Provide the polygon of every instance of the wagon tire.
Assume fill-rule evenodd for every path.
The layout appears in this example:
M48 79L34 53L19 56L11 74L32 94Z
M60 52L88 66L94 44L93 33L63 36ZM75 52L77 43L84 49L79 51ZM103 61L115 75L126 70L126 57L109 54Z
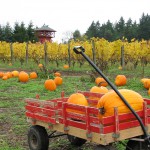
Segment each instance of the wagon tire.
M72 145L80 147L81 146L84 144L85 144L86 140L81 138L70 135L67 135L68 139L71 144Z
M129 140L127 143L126 150L149 150L149 148L148 148L146 143L144 142L137 141Z
M38 125L34 126L31 126L28 132L28 142L30 150L48 150L49 144L49 140L47 132L45 128L40 126L36 126Z

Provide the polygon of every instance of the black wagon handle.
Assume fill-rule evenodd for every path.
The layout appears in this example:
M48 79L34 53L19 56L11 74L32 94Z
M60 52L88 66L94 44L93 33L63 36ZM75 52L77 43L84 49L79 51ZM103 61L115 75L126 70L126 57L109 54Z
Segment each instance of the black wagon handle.
M150 146L150 137L147 132L145 127L140 117L139 116L129 104L124 97L123 97L114 84L109 81L109 80L103 73L91 60L84 52L85 52L85 49L81 46L75 46L73 49L73 51L77 54L81 54L92 66L105 80L116 93L121 99L124 103L130 110L134 115L139 122L144 134L145 139L144 137L145 142L148 144L149 148Z

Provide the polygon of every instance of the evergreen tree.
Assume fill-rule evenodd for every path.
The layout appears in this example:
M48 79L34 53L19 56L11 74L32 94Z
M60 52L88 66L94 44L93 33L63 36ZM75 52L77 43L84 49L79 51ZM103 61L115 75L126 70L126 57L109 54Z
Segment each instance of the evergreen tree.
M4 26L3 28L0 24L0 41L4 41Z
M73 34L73 39L76 40L81 40L81 34L79 30L75 30L75 32Z
M4 28L4 40L7 42L12 42L13 40L12 32L12 28L10 26L8 22Z

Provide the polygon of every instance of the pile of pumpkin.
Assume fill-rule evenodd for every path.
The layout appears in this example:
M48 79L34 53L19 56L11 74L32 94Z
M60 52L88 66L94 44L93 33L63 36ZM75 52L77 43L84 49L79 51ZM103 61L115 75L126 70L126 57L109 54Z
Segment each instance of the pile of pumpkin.
M10 71L8 72L0 72L0 78L2 78L2 80L6 80L14 77L18 78L18 81L25 83L29 81L29 79L36 79L38 77L36 72L32 72L28 74L28 73L24 71L20 71L20 72L16 70L15 70L11 72Z
M116 93L116 92L112 90L108 90L107 87L108 84L107 83L104 79L99 77L100 78L96 78L95 82L97 85L98 86L93 86L90 90L90 92L98 93L102 94L101 98L94 97L90 97L86 98L83 94L79 93L75 93L73 94L69 97L67 102L70 103L78 105L89 106L104 110L100 113L98 117L100 118L104 117L111 116L114 114L114 107L117 107L118 109L118 113L121 114L130 112L130 110L128 108ZM132 90L124 89L120 89L119 91L122 95L135 111L142 110L143 108L143 103L144 101L141 95L138 93ZM119 86L124 85L126 84L127 80L125 76L124 75L120 75L115 78L115 84ZM98 104L90 104L87 99L93 100L95 101L96 99L97 103ZM74 110L70 110L69 111L78 113L82 113L84 112Z

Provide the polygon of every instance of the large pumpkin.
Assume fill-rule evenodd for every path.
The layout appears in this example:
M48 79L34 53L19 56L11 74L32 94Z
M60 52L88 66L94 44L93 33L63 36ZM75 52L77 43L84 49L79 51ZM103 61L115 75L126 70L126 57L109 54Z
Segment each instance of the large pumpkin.
M28 73L27 73L23 71L22 70L19 74L18 78L20 82L28 82L29 78L29 77Z
M99 86L105 86L105 88L108 84L105 80L105 79L101 77L97 77L95 80L96 85Z
M115 84L118 86L122 86L126 84L127 83L127 79L125 75L117 75L115 79Z
M83 94L79 93L75 93L73 94L68 98L67 102L73 104L84 106L88 106L88 104L87 100ZM69 112L81 113L82 115L83 112L73 109L67 109L68 113Z
M101 108L104 109L104 114L100 114L99 116L100 118L104 116L105 117L114 115L114 107L117 107L118 109L118 113L121 114L125 113L129 113L131 111L128 108L120 98L114 91L110 92L109 92L102 96L98 102L97 107L97 108ZM135 111L140 110L142 110L143 106L143 103L144 101L141 95L134 91L125 89L123 89L119 90L119 91L126 100Z
M15 70L13 71L12 72L12 76L14 77L18 77L19 76L19 72Z
M32 79L36 79L38 77L36 72L31 72L30 75L31 80Z
M150 95L150 87L148 90L148 95Z
M56 90L56 85L54 81L55 80L49 79L47 79L44 84L45 88L46 89L52 91Z
M102 86L98 87L99 86L95 86L91 88L90 91L90 92L95 93L97 93L104 94L108 92L108 89L106 87ZM96 100L98 103L98 100L101 98L95 97L89 97L90 100ZM97 102L96 104L92 103L89 105L92 106L96 107L97 106Z

